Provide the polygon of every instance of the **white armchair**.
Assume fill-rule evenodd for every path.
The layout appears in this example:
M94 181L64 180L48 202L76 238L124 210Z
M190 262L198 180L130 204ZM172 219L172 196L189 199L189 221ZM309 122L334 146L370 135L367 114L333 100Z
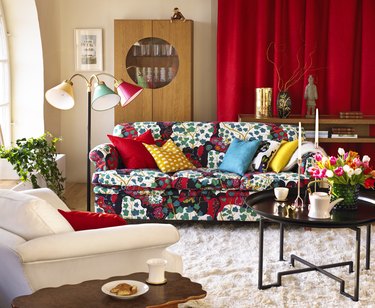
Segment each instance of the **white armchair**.
M34 190L18 192L0 189L0 307L9 307L13 298L18 296L32 293L37 290L46 287L54 287L66 284L73 284L92 279L104 279L112 276L123 275L140 271L147 271L146 261L151 258L158 257L164 258L168 261L167 270L173 272L182 272L182 262L181 257L167 250L167 247L179 241L179 233L173 225L152 223L122 226L81 231L74 231L68 222L58 213L57 208L68 211L67 207L51 190L43 188Z

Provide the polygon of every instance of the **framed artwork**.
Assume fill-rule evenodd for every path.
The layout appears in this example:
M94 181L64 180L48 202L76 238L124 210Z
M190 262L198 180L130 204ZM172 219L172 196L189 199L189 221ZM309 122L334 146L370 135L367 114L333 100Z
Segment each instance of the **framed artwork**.
M103 71L103 58L102 35L102 29L74 29L75 45L75 67L76 71Z

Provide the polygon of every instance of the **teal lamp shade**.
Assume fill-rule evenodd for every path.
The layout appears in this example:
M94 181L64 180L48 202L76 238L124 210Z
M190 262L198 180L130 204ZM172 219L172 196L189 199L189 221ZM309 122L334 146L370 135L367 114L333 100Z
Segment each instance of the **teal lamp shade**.
M121 79L118 83L114 84L117 89L117 93L120 95L121 99L121 106L123 107L128 104L136 97L140 94L143 89L142 87L132 84L128 83Z
M118 95L109 88L106 86L104 82L99 82L97 86L94 89L94 91L92 101L92 107L94 110L101 111L107 110L115 107L120 101L120 96Z
M60 109L65 110L71 109L74 105L73 83L71 81L65 80L60 84L48 90L45 95L46 99L50 104L56 108Z

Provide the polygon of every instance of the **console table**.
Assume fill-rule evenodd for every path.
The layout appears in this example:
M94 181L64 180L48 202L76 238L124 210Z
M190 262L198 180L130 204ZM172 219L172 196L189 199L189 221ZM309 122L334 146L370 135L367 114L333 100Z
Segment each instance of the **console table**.
M118 280L135 280L143 282L147 279L149 273L135 273L125 276L112 277L104 280L92 280L73 285L65 285L55 288L47 288L41 289L30 295L20 296L14 299L12 303L12 308L38 308L42 307L55 308L62 308L103 307L142 308L146 307L153 308L177 308L177 305L191 300L204 298L206 294L201 285L192 281L188 278L184 277L177 273L166 272L167 283L162 285L149 285L150 290L146 293L136 298L126 300L116 299L104 294L101 290L102 285L108 282Z
M247 198L246 202L257 214L261 216L259 227L259 244L258 289L264 289L281 286L281 281L283 276L312 271L317 271L336 281L340 284L340 293L350 298L354 301L359 301L360 261L360 251L361 231L360 226L366 226L366 260L365 269L369 269L370 265L371 223L375 222L375 204L364 200L359 200L358 209L354 211L332 211L331 219L316 219L308 217L308 210L306 206L298 210L293 210L287 205L291 205L295 199L296 195L295 191L290 190L287 202L280 203L274 200L273 189L255 193ZM263 284L263 266L264 218L280 224L280 241L279 260L284 261L283 255L284 233L284 225L291 225L304 227L327 228L348 228L355 231L356 241L355 265L350 261L321 265L315 265L293 254L291 256L290 263L294 268L295 260L305 265L305 268L283 271L277 273L277 281L268 285ZM355 271L355 286L353 295L345 291L345 281L325 270L327 269L342 266L349 266L349 272Z
M370 126L375 124L375 116L365 116L359 119L343 119L336 116L319 115L319 130L326 130L330 131L334 127L353 127L358 135L358 138L319 138L319 143L375 143L375 136L370 136ZM315 118L306 118L299 115L292 115L287 118L269 117L271 118L257 118L252 114L239 114L238 119L241 122L260 122L265 123L288 124L298 125L300 121L305 130L315 130Z

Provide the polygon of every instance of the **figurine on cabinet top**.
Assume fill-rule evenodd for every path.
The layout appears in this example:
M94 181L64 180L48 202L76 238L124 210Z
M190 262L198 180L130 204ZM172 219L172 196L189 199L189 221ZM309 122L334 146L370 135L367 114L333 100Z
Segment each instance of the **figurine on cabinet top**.
M174 10L174 12L172 16L171 15L171 20L169 21L173 22L175 20L181 20L185 22L186 19L185 18L182 13L181 13L177 7L175 7Z
M314 83L314 79L312 75L309 75L308 79L308 83L305 89L304 98L307 99L307 107L306 118L313 118L315 115L316 99L318 99L317 87Z

